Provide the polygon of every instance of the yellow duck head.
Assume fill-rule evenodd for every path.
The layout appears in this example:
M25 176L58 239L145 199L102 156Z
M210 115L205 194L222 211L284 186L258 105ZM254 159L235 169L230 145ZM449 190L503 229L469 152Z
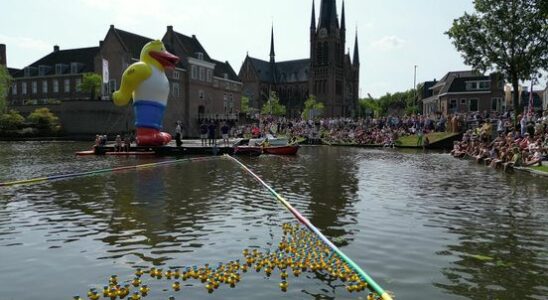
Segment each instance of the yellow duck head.
M161 70L168 68L174 68L179 61L179 57L172 54L167 51L163 43L159 40L155 40L146 44L142 49L140 56L141 61L154 66Z

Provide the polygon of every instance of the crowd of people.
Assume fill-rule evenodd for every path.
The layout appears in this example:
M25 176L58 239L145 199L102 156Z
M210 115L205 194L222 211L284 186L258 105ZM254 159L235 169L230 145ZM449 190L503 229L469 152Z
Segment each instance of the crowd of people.
M501 167L505 169L509 167L521 167L539 165L548 160L548 111L541 115L518 115L515 123L510 115L502 115L492 119L481 120L476 128L468 130L465 132L461 141L455 143L451 154L456 157L471 157L477 160L478 162L483 161L487 165L494 167Z

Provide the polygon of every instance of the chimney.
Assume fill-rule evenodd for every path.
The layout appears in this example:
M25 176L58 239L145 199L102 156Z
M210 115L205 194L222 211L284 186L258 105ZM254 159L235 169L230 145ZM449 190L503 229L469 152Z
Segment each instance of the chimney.
M4 44L0 44L0 65L8 66L7 65L6 49L6 45Z
M167 31L170 32L174 31L173 30L173 26L172 25L168 25L167 27Z
M60 49L61 48L57 45L54 45L53 50L53 52L58 52Z

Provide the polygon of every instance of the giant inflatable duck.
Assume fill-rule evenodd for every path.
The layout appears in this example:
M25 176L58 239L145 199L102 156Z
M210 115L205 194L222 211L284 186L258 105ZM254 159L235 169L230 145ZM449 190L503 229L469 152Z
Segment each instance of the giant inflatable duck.
M132 98L135 116L136 136L136 141L139 146L163 146L170 142L172 138L170 134L161 131L162 127L163 118L170 90L169 82L165 73L165 69L174 67L180 59L178 57L166 51L164 44L159 39L146 44L143 48L140 55L140 61L130 66L123 74L120 89L113 94L113 100L116 105L121 106L127 105Z

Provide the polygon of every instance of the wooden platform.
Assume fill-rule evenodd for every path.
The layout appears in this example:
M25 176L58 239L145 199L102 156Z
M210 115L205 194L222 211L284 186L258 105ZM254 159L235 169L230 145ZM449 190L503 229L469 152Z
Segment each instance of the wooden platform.
M129 151L138 156L140 152L144 155L149 154L152 152L159 156L172 156L195 155L221 155L228 154L230 155L234 153L234 146L238 144L240 140L231 139L228 146L222 142L215 145L209 145L203 146L200 140L184 140L182 147L177 147L174 140L166 146L156 147L152 147L132 146ZM96 155L105 155L109 153L115 152L115 144L110 143L105 146L98 147L96 150Z

